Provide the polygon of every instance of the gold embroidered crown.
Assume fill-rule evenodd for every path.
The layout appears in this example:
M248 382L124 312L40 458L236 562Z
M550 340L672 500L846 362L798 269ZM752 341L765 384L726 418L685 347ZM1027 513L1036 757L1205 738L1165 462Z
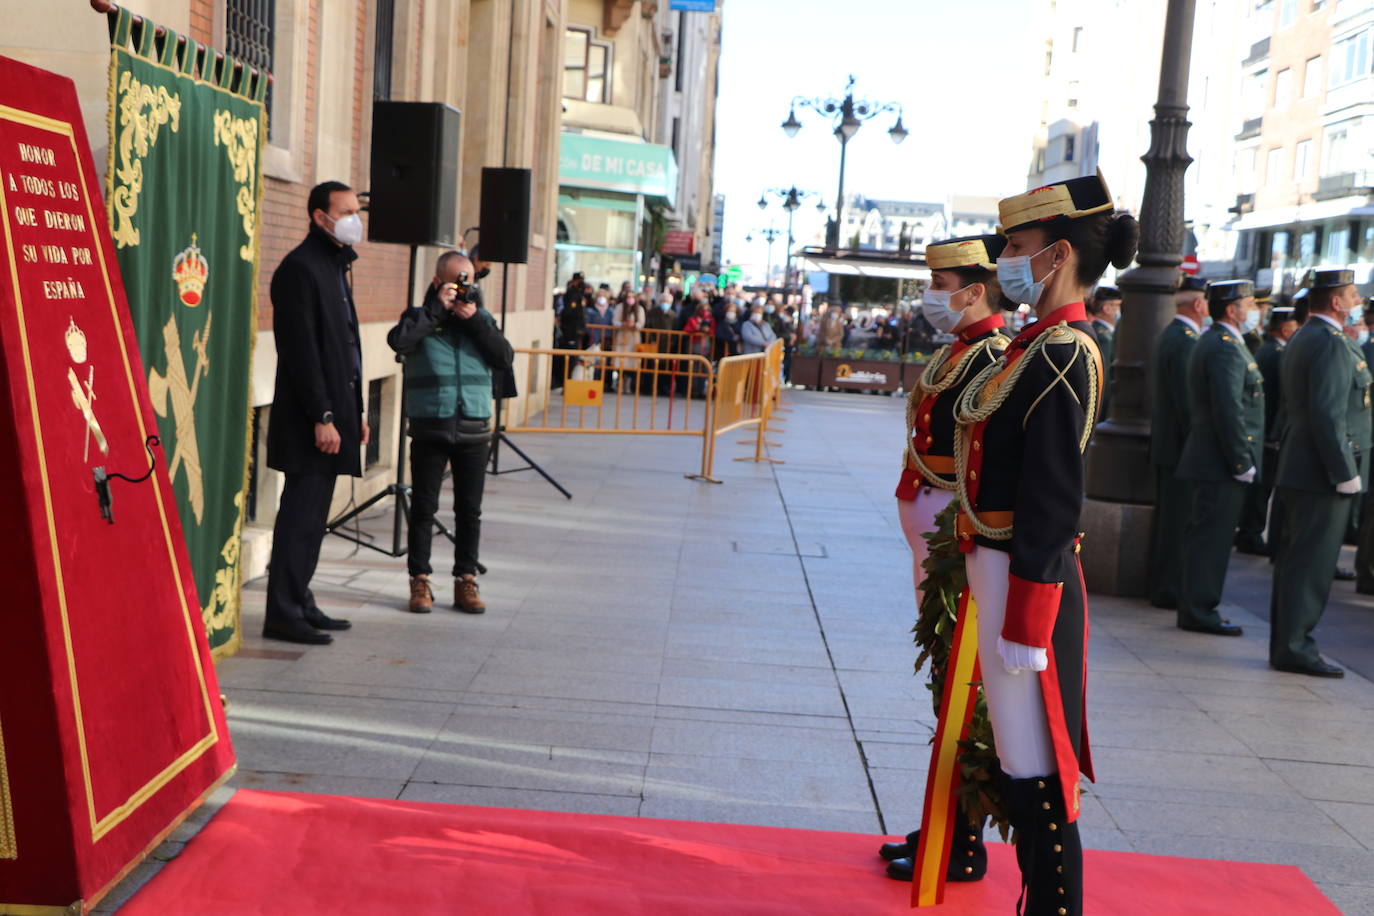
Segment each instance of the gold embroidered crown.
M200 303L208 275L208 264L196 243L197 236L193 233L191 246L179 253L173 263L172 277L177 286L180 300L188 306L194 307Z
M87 340L86 336L75 323L73 318L69 318L69 326L65 334L65 340L68 351L73 361L78 364L84 363L87 358Z

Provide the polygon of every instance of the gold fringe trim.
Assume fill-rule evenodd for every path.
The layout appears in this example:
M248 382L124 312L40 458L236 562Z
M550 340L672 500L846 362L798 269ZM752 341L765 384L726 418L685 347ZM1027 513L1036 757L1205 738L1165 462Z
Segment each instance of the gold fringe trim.
M18 854L7 768L7 764L2 727L0 727L0 859L18 859Z

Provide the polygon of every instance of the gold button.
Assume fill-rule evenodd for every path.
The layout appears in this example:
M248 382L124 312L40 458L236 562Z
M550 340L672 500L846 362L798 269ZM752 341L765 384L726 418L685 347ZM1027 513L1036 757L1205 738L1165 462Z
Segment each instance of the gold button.
M1044 802L1041 807L1045 810L1050 810L1051 806L1052 805L1048 802Z
M1062 907L1061 907L1058 910L1059 916L1067 916L1068 910Z
M981 450L981 441L975 440L972 445L974 450Z
M1058 866L1057 867L1057 872L1062 874L1064 869L1062 865Z
M975 854L973 850L970 850L966 851L966 856L971 857Z
M1037 782L1037 788L1042 790L1046 788L1046 783L1042 780Z
M1056 853L1062 852L1062 846L1056 843L1053 848Z
M933 436L927 436L926 441L926 443L928 446L933 444Z
M926 413L923 418L923 422L929 423L931 419L931 415L928 413Z
M966 875L967 874L972 874L974 868L970 867L965 867L964 871Z
M975 842L977 841L977 837L975 835L971 835L967 838L969 842ZM972 855L972 851L968 854Z
M1058 828L1056 823L1050 823L1048 828L1052 831L1057 831ZM1058 847L1056 847L1056 851L1058 851Z
M1254 437L1252 436L1247 436L1247 440L1250 441L1254 441Z
M969 476L971 480L977 480L977 471L970 471Z
M1065 889L1061 887L1058 890L1059 894L1064 895L1065 893Z

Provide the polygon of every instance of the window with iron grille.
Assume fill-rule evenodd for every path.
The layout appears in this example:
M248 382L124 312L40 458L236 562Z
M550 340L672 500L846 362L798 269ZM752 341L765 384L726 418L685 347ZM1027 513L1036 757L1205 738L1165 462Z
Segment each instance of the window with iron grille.
M246 65L270 74L273 68L275 33L275 0L226 0L226 49L229 54L239 59ZM268 134L270 140L273 132L272 105L272 85L268 83L265 100L268 117Z
M380 439L379 430L382 420L383 379L369 381L368 388L367 413L367 421L371 431L371 436L365 448L365 469L370 469L380 461Z
M392 56L394 33L394 0L378 0L375 36L373 82L374 100L390 100L392 91Z
M245 498L245 514L247 522L251 523L257 520L257 497L259 481L259 466L258 459L260 439L261 422L263 411L262 406L252 409L251 421L248 478L248 486Z

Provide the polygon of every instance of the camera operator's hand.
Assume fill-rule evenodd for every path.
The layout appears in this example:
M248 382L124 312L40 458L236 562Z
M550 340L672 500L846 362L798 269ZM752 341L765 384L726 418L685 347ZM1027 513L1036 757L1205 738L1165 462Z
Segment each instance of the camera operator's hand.
M450 308L451 313L460 319L466 320L473 317L476 313L477 309L477 304L470 302L455 302Z
M458 297L458 289L455 283L444 283L438 291L438 299L441 305L446 309L451 310Z
M315 423L314 428L315 447L325 454L338 454L341 446L341 438L336 426L332 423Z

